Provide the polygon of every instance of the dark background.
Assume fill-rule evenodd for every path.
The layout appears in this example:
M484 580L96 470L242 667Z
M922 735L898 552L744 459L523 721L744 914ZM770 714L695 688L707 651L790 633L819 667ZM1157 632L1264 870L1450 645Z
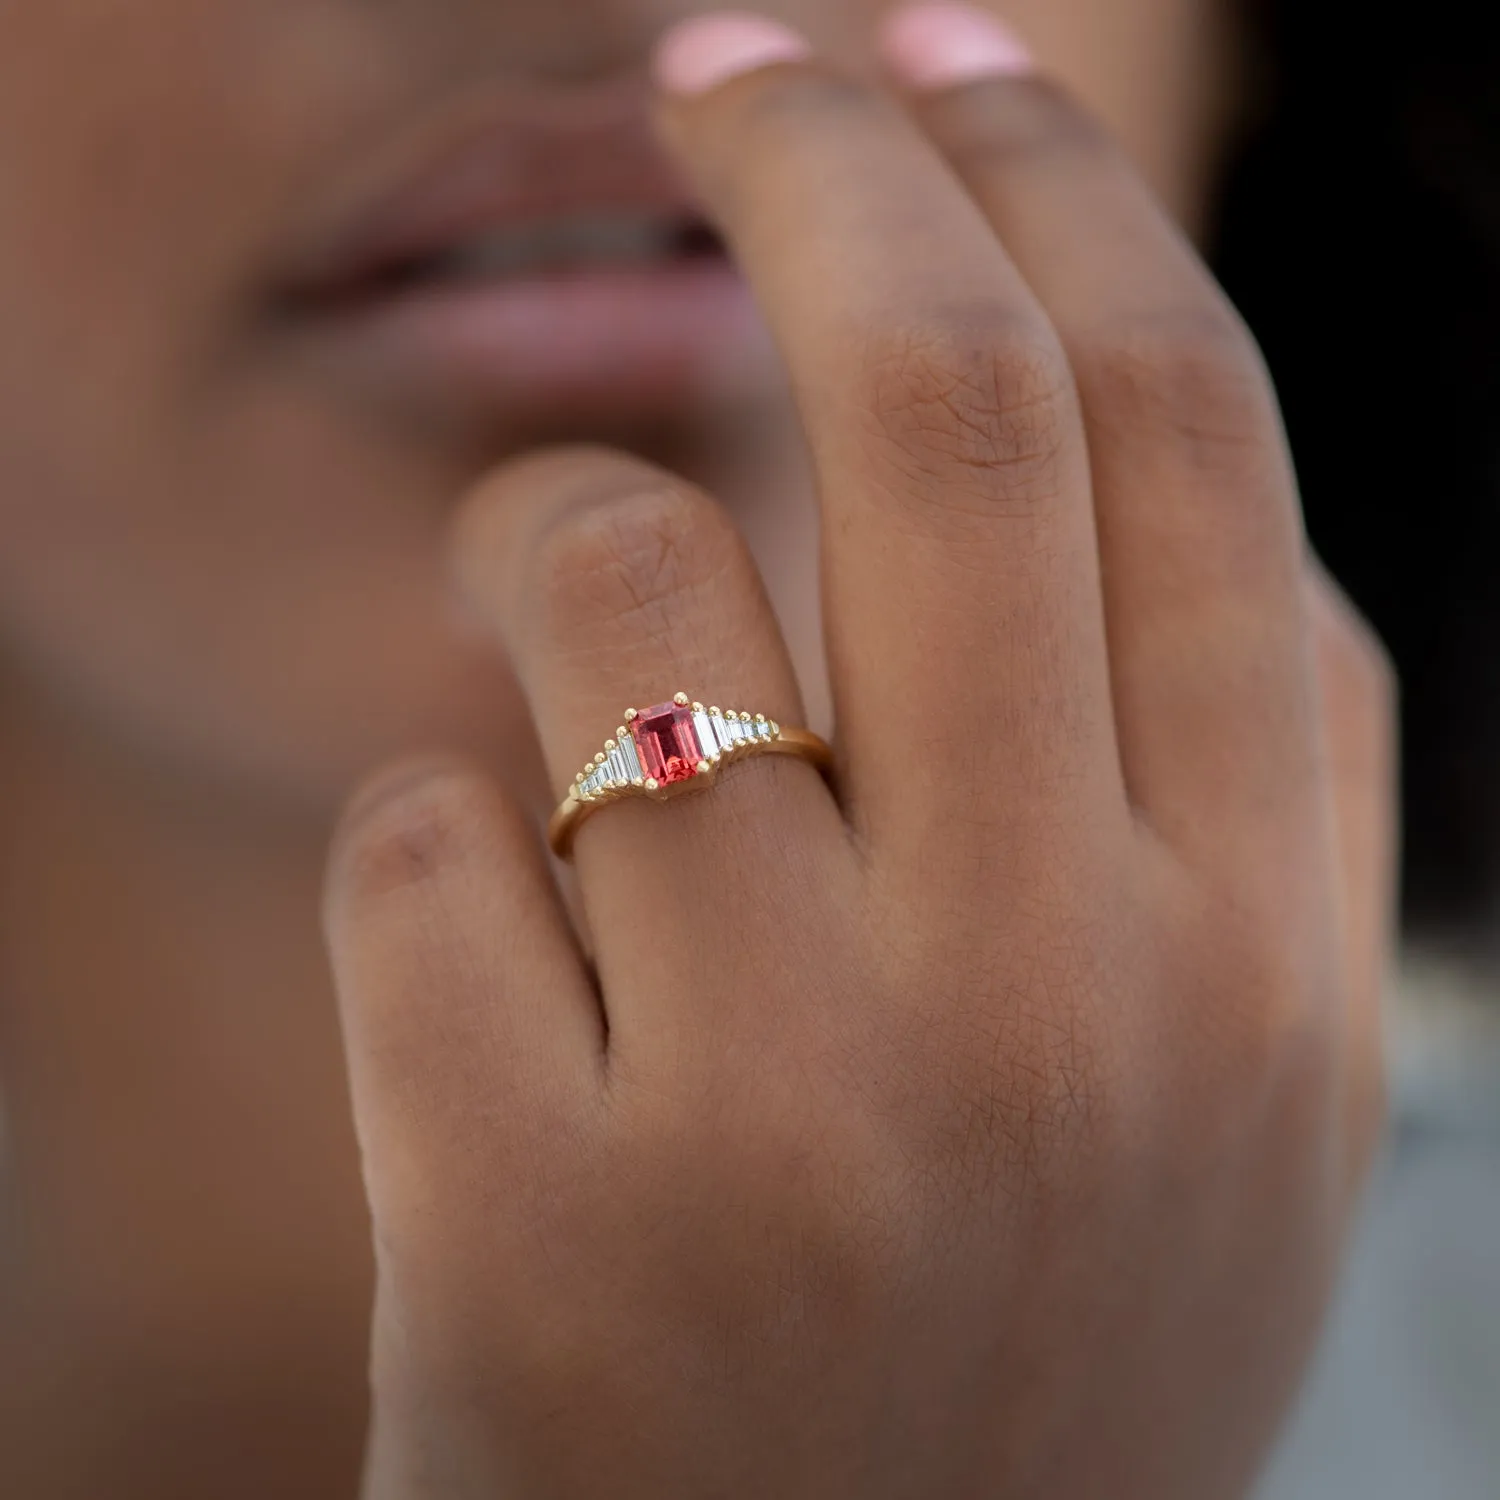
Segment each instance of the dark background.
M1216 247L1218 271L1262 342L1283 398L1314 545L1383 635L1402 679L1406 806L1405 911L1413 935L1461 948L1472 959L1500 968L1500 901L1500 319L1500 7L1491 0L1435 0L1410 8L1271 0L1248 17L1261 48L1257 111L1226 181Z

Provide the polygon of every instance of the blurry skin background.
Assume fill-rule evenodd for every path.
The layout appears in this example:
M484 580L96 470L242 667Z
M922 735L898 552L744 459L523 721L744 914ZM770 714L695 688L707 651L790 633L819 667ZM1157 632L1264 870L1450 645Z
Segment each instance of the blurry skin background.
M732 503L755 547L818 703L812 519L796 430L756 327L732 322L719 349L668 348L650 369L580 370L577 349L524 368L480 356L432 369L307 309L307 286L358 207L479 129L514 141L520 177L577 176L579 196L652 173L642 110L645 50L666 23L704 7L667 0L13 0L0 7L0 1070L6 1119L0 1161L0 1493L19 1496L352 1495L363 1436L369 1238L316 915L323 849L338 800L368 768L414 746L469 746L518 783L541 774L503 664L468 644L444 606L439 541L456 499L488 462L541 441L580 436L622 443L700 479ZM1227 0L1010 0L1000 9L1117 131L1169 205L1196 234L1212 236L1215 184L1230 159L1252 226L1301 227L1327 203L1328 174L1292 213L1235 148L1277 86ZM1316 237L1235 237L1231 197L1224 264L1263 296L1271 329L1293 286L1325 308L1329 287L1298 281ZM860 68L876 0L782 0L765 6ZM1262 273L1278 249L1287 262L1280 283ZM1325 462L1319 492L1343 491Z

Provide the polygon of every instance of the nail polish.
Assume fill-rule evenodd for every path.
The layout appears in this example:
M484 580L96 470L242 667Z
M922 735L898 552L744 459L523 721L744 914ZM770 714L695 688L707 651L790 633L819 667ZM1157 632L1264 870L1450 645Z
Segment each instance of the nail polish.
M654 73L659 86L668 93L695 95L706 93L736 77L773 64L805 60L813 52L805 37L781 23L750 12L719 12L687 19L670 29L659 43L654 60Z
M984 79L1025 76L1035 72L1035 59L1015 31L985 9L951 0L905 6L887 18L881 30L881 50L888 67L899 81L914 89L941 89Z

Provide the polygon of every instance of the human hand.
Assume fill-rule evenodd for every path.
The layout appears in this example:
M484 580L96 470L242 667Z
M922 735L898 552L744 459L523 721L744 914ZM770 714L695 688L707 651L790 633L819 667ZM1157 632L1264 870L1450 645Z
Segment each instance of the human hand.
M757 288L786 355L811 443L824 511L826 617L838 722L837 799L811 767L777 759L733 768L704 796L607 808L579 834L578 875L598 971L585 962L529 817L476 769L427 763L385 775L355 801L333 860L328 912L378 1251L369 1497L1091 1497L1202 1500L1241 1493L1291 1392L1316 1326L1379 1117L1377 994L1389 931L1390 693L1379 652L1309 563L1273 396L1251 341L1200 264L1094 125L995 42L989 76L953 85L928 20L902 17L886 37L910 110L779 43L781 62L707 87L712 21L692 23L663 52L666 128ZM631 458L592 450L547 453L507 467L477 493L457 534L464 586L514 660L559 789L618 721L619 710L685 689L802 721L787 653L745 545L714 501Z

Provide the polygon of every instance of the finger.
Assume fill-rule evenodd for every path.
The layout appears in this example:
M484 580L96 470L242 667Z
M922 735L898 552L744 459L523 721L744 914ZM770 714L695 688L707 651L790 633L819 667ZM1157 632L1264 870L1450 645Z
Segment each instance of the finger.
M481 772L445 761L402 766L377 778L351 804L329 860L325 921L346 1040L353 1099L373 1208L383 1235L401 1237L436 1203L450 1218L477 1162L502 1163L552 1130L578 1128L596 1097L605 1038L603 1021L532 825Z
M1301 837L1323 791L1310 769L1316 740L1313 671L1302 582L1303 542L1294 486L1274 396L1251 339L1200 261L1102 130L1056 88L1017 73L1018 42L988 14L953 4L896 12L885 28L882 48L895 74L912 89L911 108L980 205L1049 315L1065 347L1081 393L1091 455L1121 756L1132 798L1174 843L1222 867L1228 839L1263 847L1265 856L1286 869L1284 836Z
M1336 829L1342 888L1348 998L1349 1075L1347 1109L1351 1180L1358 1183L1381 1134L1384 1112L1383 1000L1394 964L1397 894L1397 772L1395 681L1382 648L1334 581L1314 562L1309 586L1316 639L1324 737L1335 798Z
M683 692L708 706L758 713L792 728L803 717L797 683L757 568L724 509L692 486L639 460L599 449L570 449L534 455L492 475L463 510L453 538L456 569L471 611L490 622L526 692L557 797L623 722L628 708L644 710ZM580 884L609 1006L613 1054L638 1014L657 1035L673 1007L691 1025L720 1004L710 978L724 964L723 933L794 932L847 840L842 815L817 770L802 762L765 757L726 766L706 786L666 803L633 797L604 806L579 831L575 850Z
M682 25L659 53L666 129L753 282L788 362L812 448L824 514L824 577L830 660L853 818L929 883L936 859L959 880L972 879L976 856L1031 840L996 836L996 819L1011 825L1112 798L1124 810L1113 740L1095 540L1082 426L1066 361L1044 314L951 172L890 98L804 58L743 72L775 50L801 54L797 39L765 22L711 16Z

